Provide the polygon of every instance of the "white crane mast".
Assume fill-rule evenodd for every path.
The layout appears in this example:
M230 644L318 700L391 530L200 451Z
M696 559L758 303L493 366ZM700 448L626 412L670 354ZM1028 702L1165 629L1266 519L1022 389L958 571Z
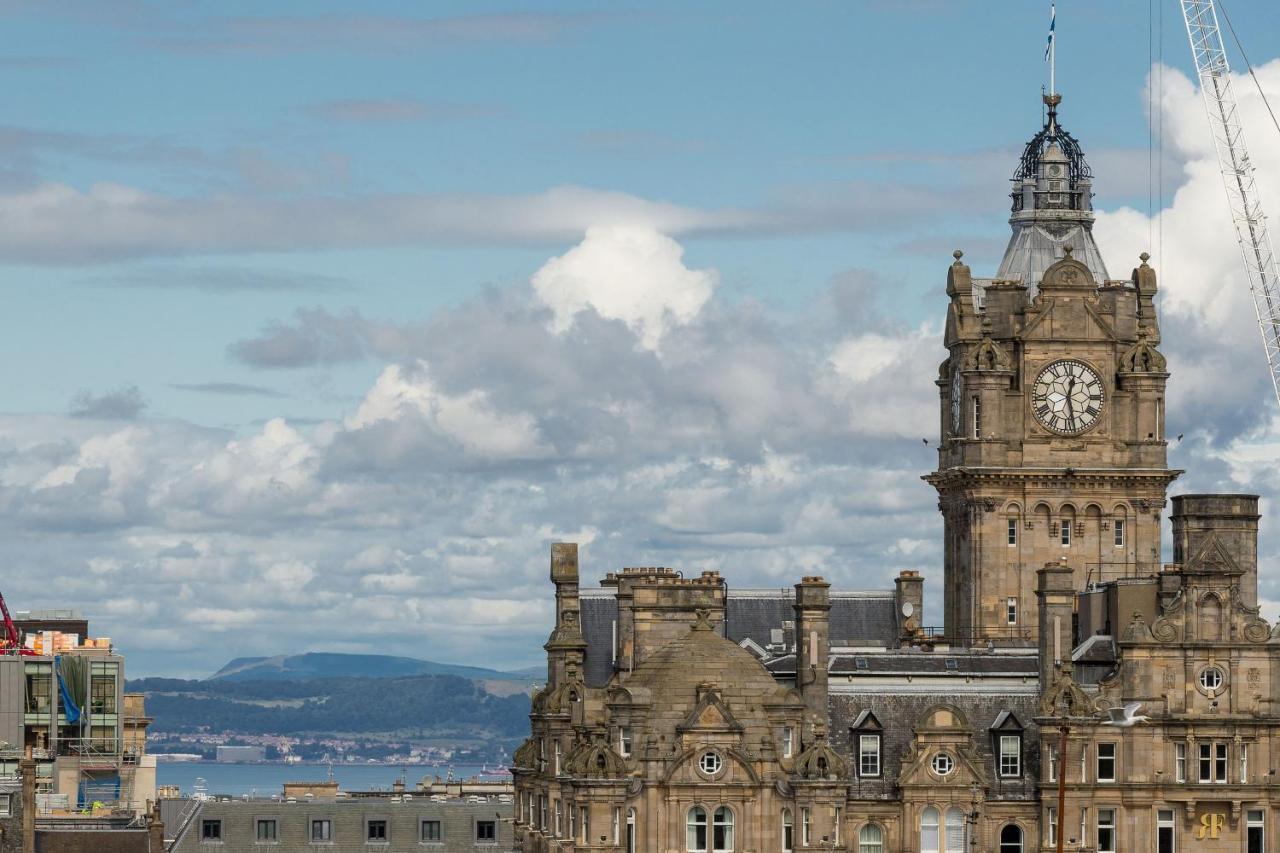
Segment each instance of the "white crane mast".
M1280 292L1274 255L1254 176L1254 169L1245 146L1237 102L1232 88L1227 60L1213 0L1180 0L1187 31L1223 179L1264 343L1269 372L1278 400L1280 396Z

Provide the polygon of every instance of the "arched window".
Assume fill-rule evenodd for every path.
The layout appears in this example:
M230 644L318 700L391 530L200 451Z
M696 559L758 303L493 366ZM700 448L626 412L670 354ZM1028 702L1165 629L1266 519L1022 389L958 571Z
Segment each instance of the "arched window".
M1018 825L1010 824L1002 828L1000 836L1000 853L1022 853L1023 849L1023 834L1021 829Z
M713 833L712 840L714 853L727 853L734 850L734 814L728 806L720 806L713 814Z
M947 810L945 819L946 823L945 832L946 845L945 849L946 853L967 853L965 816L960 809L953 807Z
M783 853L791 853L794 848L794 833L793 816L790 809L784 808L781 814L781 840Z
M931 806L924 809L921 814L920 831L920 847L921 853L940 853L940 816L937 809Z
M867 824L860 829L859 836L859 853L883 853L884 849L883 838L883 830L877 824Z
M700 806L694 806L687 812L687 853L706 853L707 849L708 824L706 810Z
M629 808L627 812L626 821L626 853L636 853L637 849L636 842L636 814L634 809Z

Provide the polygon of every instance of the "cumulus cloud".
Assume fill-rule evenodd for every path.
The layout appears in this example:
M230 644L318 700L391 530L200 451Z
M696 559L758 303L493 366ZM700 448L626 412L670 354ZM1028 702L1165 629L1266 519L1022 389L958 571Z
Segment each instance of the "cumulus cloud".
M594 231L534 274L535 281L455 306L417 323L381 324L353 313L304 312L268 332L289 348L232 348L262 364L330 363L352 357L389 362L350 413L308 429L279 418L241 436L176 422L143 420L124 426L82 419L0 420L0 531L58 529L59 537L0 537L8 551L69 579L58 598L116 600L115 591L145 578L155 609L126 616L107 608L96 623L129 649L133 666L191 672L215 668L230 654L315 648L314 625L369 617L354 647L514 665L534 663L552 611L545 584L547 543L564 537L582 542L587 582L620 565L640 563L732 570L735 585L778 585L799 572L822 571L844 586L883 585L899 567L928 568L937 544L902 550L902 532L936 529L933 497L917 475L933 461L918 445L919 413L934 406L937 331L887 321L873 296L883 283L856 272L840 277L812 314L788 315L716 296L716 271L689 267L679 244L657 231ZM45 603L49 586L22 578L5 593L31 607ZM460 640L458 625L484 626L483 634ZM182 612L196 629L175 629L172 614ZM220 637L215 649L199 638L207 631ZM868 416L888 404L898 415Z
M672 239L647 226L589 228L583 241L564 255L551 259L533 275L532 285L539 298L554 312L554 330L564 334L581 311L591 308L602 318L621 320L638 333L643 347L657 351L662 336L672 327L690 323L710 298L719 278L714 270L691 270L683 264L684 249Z
M1101 248L1118 275L1136 265L1139 252L1149 251L1160 278L1160 301L1166 350L1174 376L1169 411L1169 434L1203 432L1213 446L1225 447L1237 439L1265 431L1275 405L1253 308L1203 104L1197 87L1180 71L1166 67L1160 100L1167 145L1182 162L1181 184L1156 221L1131 208L1100 212L1095 232ZM1280 147L1265 143L1273 129L1271 116L1251 80L1237 75L1234 86L1262 197L1271 207L1280 202ZM1280 59L1255 69L1264 89L1280 90Z

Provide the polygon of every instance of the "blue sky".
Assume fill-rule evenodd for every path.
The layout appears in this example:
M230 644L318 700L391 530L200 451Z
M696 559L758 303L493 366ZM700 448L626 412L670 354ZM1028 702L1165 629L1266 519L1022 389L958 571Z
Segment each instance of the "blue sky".
M844 183L957 185L970 183L962 164L911 162L910 155L971 154L1017 147L1039 124L1046 11L1037 2L805 3L781 15L769 4L539 4L536 14L506 3L373 4L325 3L83 4L79 15L19 4L6 21L15 52L6 99L11 126L65 138L65 142L14 153L32 168L12 180L52 179L83 189L104 181L190 199L231 192L266 198L409 193L524 194L564 185L616 191L701 208L754 207L778 196ZM4 356L49 350L50 371L20 372L11 407L59 412L77 389L136 383L145 390L154 412L221 425L274 415L269 398L208 401L167 387L206 380L262 384L264 377L225 360L223 348L300 305L360 309L369 317L389 319L455 302L485 286L525 279L558 243L477 238L474 246L408 246L271 253L184 253L106 263L11 267L16 315L58 319L21 325L5 338ZM949 255L902 244L1000 233L1006 185L992 180L970 210L951 210L944 219L862 236L846 228L770 238L684 240L692 264L718 267L729 289L793 306L812 298L832 274L850 266L875 266L917 294ZM1063 118L1091 149L1145 149L1146 8L1143 3L1063 3L1059 20L1059 87L1068 94ZM237 289L229 294L176 287L192 271L276 274L316 290ZM1260 47L1276 17L1242 3L1237 11ZM1173 8L1164 23L1167 62L1189 64ZM1099 180L1100 203L1145 203L1145 194L1114 194ZM331 414L330 401L296 400L301 415ZM271 377L272 386L306 398L296 379ZM338 387L357 394L368 376L358 374ZM440 30L412 37L401 19ZM996 240L969 253L990 263ZM928 312L921 300L902 298L903 311Z
M226 655L319 648L306 629L330 614L384 608L394 595L476 597L462 566L508 567L533 611L511 605L480 651L468 652L412 614L390 620L385 636L341 644L516 666L533 662L546 614L540 567L549 537L590 528L598 572L650 558L740 571L745 583L789 583L795 566L818 567L846 585L881 585L898 567L936 568L938 531L928 490L913 479L934 462L914 449L890 470L875 458L919 443L920 423L854 420L845 435L829 433L817 402L786 398L792 382L853 407L928 414L945 268L960 247L978 274L992 274L1007 235L1007 181L1023 142L1039 128L1047 2L868 2L738 3L3 3L0 235L6 375L0 450L0 497L18 531L7 556L67 585L5 580L15 607L61 605L69 593L153 673L211 672ZM1167 246L1180 246L1175 200L1205 156L1178 4L1164 2L1162 28L1146 2L1059 2L1058 78L1064 123L1082 142L1095 170L1112 276L1124 276L1139 248L1164 249L1147 243L1149 72L1163 54ZM616 457L569 450L550 414L619 381L547 366L537 395L519 372L539 359L503 351L557 305L537 283L545 265L583 245L576 269L607 270L616 235L588 248L588 227L649 228L655 293L703 293L685 320L661 320L578 293L603 326L576 320L564 358L608 361L610 334L636 335L630 397L568 420L653 407L688 414L684 426L627 424ZM1222 357L1238 386L1199 434L1204 486L1266 489L1250 462L1272 441L1250 341ZM1207 327L1195 326L1211 292L1236 273L1223 262L1171 296L1188 327L1188 376L1214 341L1248 338L1240 302ZM683 488L696 506L763 477L792 485L739 518L708 513L698 530L681 530L668 497ZM395 458L390 436L363 446L347 433L395 418L377 407L414 401L448 440ZM1229 11L1269 81L1280 19L1272 3L1233 1ZM782 505L844 479L882 486L882 500L832 505L830 523L788 516ZM837 352L874 353L855 381L913 388L914 398L884 402L867 388L830 392L820 374ZM283 623L217 589L267 580L289 590L298 621ZM586 519L620 484L648 478L663 459L692 467L663 474L640 504ZM676 337L688 352L687 387L670 376ZM575 497L533 508L520 496L559 488ZM195 642L182 629L185 607L217 647ZM900 513L901 535L875 533L885 514ZM1261 167L1276 139L1255 122ZM266 509L257 489L298 490ZM722 430L711 440L694 412L712 412ZM779 391L773 400L744 400L762 384ZM149 611L142 607L141 580L156 580ZM769 411L783 404L801 412L783 424Z

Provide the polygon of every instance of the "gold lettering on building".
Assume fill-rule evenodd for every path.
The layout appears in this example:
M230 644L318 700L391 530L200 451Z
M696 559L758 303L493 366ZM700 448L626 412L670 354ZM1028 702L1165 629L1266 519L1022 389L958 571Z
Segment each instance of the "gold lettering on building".
M1216 841L1220 836L1220 831L1225 822L1225 814L1219 813L1208 813L1200 816L1200 826L1197 833L1197 840L1211 839Z

